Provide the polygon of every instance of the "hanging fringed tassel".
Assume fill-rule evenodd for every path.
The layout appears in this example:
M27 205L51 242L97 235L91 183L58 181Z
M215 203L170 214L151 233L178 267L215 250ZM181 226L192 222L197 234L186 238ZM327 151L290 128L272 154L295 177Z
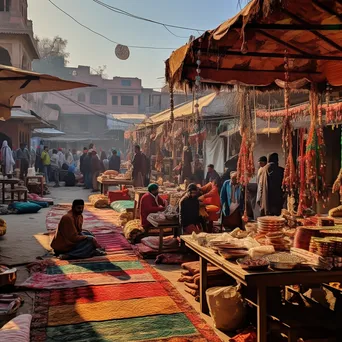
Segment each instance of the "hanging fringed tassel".
M300 181L299 194L299 202L298 206L297 215L302 216L305 209L306 210L307 209L306 202L306 192L305 171L305 157L304 150L305 144L304 133L304 129L300 129L300 148L299 169L299 177Z
M305 159L306 163L306 178L308 187L312 198L317 204L321 199L323 202L324 207L328 199L325 181L326 162L325 159L325 146L322 123L322 114L321 107L318 106L318 95L316 86L312 83L310 94L311 124L308 137Z
M174 122L174 88L173 83L171 80L169 83L170 100L170 121L172 125Z

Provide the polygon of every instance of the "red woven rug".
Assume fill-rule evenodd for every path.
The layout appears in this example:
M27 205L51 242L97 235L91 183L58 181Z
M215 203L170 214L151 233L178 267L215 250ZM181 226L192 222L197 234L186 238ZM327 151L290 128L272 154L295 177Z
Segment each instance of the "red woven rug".
M103 342L154 341L187 342L196 341L200 342L209 341L218 342L220 340L212 329L201 319L199 315L170 283L149 265L134 254L129 243L125 240L116 227L108 221L103 224L105 234L101 230L101 215L99 210L94 214L86 209L85 214L85 222L97 222L96 230L92 225L92 230L99 242L105 246L108 252L107 257L100 257L83 260L63 261L53 259L32 266L32 277L24 283L27 287L51 289L37 291L32 323L31 340L37 342L44 341ZM48 218L61 217L69 208L53 208Z

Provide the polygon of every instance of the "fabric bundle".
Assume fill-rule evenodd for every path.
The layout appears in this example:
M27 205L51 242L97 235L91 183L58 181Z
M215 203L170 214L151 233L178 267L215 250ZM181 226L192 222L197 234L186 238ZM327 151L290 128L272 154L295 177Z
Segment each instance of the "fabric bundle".
M136 244L135 247L136 252L141 255L142 258L152 258L156 257L159 253L159 237L155 236L148 236L150 237L143 238L140 243ZM163 242L163 248L162 246L163 253L166 253L179 252L180 248L179 245L178 240L172 237L173 236L167 236L169 237L164 237Z
M132 209L130 210L134 209L134 201L128 200L123 200L119 201L116 201L110 204L110 207L115 211L119 213L123 213L128 211L126 210Z
M119 225L122 226L123 226L129 222L133 219L133 213L131 212L122 212L119 216Z
M179 243L177 239L171 236L167 236L169 237L164 237L163 242L163 251L168 252L177 251L179 248ZM141 241L145 246L149 247L154 250L158 251L159 249L159 237L150 236L142 239Z
M178 280L178 282L184 282L185 287L184 291L194 296L198 301L200 290L200 265L199 261L198 261L184 263L180 266L186 270L182 272L181 276ZM208 263L207 269L208 283L208 288L218 286L230 285L234 283L234 280L227 275L219 268Z
M24 314L14 318L14 319L4 325L0 330L0 341L30 342L30 331L32 316L28 314Z
M123 232L125 237L125 238L131 242L134 243L137 237L138 236L144 233L144 230L139 219L135 220L132 220L125 224Z
M108 207L108 197L104 195L100 194L96 194L94 195L90 195L88 199L91 204L96 208L104 208Z
M162 213L152 213L147 216L147 221L153 225L151 226L158 227L160 223L165 221L166 219L165 215Z

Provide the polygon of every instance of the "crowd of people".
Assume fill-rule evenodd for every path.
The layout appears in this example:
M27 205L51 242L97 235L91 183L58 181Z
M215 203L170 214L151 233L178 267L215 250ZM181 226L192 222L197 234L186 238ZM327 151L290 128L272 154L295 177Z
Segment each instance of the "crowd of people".
M98 192L97 178L101 172L108 170L115 170L119 172L121 163L120 152L114 149L110 150L107 155L103 150L99 155L95 148L94 144L90 144L89 147L84 147L82 152L78 152L74 149L52 148L51 150L42 140L36 149L32 146L29 150L26 143L21 143L19 149L11 149L7 141L3 141L0 156L2 174L8 177L12 177L16 163L18 163L20 170L20 179L27 177L29 168L33 168L35 172L43 173L47 184L54 181L54 187L59 187L61 178L62 178L66 186L75 186L77 181L84 183L84 187ZM60 176L63 172L63 177Z
M204 230L210 232L212 231L212 223L220 219L224 226L231 229L238 227L243 228L242 215L246 203L244 189L238 181L237 171L230 171L229 177L224 182L215 169L214 165L210 164L203 184L189 183L184 195L179 202L179 228L175 235L197 233ZM91 233L82 229L83 218L82 214L85 203L81 200L75 200L70 211L61 220L51 244L55 252L61 259L78 258L85 258L97 255L106 255L104 251ZM284 202L284 193L282 189L282 182L284 175L284 169L278 165L278 155L274 153L267 158L263 156L259 158L259 167L257 175L257 181L258 187L256 205L258 209L258 215L280 215ZM83 149L83 154L79 157L81 171L85 178L85 187L89 188L95 181L97 176L101 169L107 167L119 171L120 167L120 158L114 150L109 160L103 152L99 158L93 145ZM147 189L147 193L143 195L140 205L140 218L142 227L147 231L152 226L147 217L151 214L165 211L168 204L159 194L159 184L151 183ZM136 146L133 161L133 177L137 177L134 181L143 185L147 175L145 155L141 152L139 146ZM53 169L59 165L60 161L57 150L53 150L52 157L49 159ZM44 147L42 155L44 151L49 154ZM49 160L46 156L43 161Z
M245 201L245 189L238 181L237 171L234 170L229 172L229 177L225 174L221 177L215 169L214 165L208 164L207 174L204 180L204 185L196 183L190 183L187 187L186 193L180 201L179 206L179 217L180 229L179 234L197 232L203 230L212 231L212 226L214 221L220 220L222 225L229 229L233 229L237 227L243 228L242 216L245 209L246 202L250 207L254 202L254 208L250 208L251 215L250 219L255 219L259 216L269 215L274 216L280 215L285 202L285 195L282 188L282 184L284 175L284 169L279 166L278 154L274 153L267 157L263 156L259 158L259 167L256 179L257 183L256 201ZM164 211L167 203L159 197L159 188L157 184L149 184L148 191L142 198L141 203L141 224L146 230L150 225L147 219L149 214ZM188 171L188 177L184 179L185 183L194 176Z

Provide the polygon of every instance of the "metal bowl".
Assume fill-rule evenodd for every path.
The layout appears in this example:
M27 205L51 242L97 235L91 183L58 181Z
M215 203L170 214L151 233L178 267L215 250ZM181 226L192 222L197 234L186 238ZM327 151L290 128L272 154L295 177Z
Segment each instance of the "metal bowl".
M299 263L283 262L270 262L270 264L271 268L281 270L291 270L296 268L300 265Z

